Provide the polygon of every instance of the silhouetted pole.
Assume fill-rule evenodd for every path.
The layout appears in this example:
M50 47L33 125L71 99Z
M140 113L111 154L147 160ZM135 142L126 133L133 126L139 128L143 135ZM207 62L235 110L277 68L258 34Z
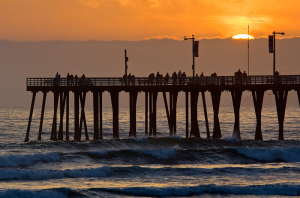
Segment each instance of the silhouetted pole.
M148 92L145 92L145 135L148 136Z
M192 53L193 63L192 67L193 71L193 77L195 77L195 62L194 47L194 40L195 38L193 34L192 37L188 38L184 36L184 40L192 39Z
M273 36L273 75L275 75L275 64L276 60L275 55L275 35L278 34L284 35L286 33L282 32L274 32L276 31L272 32Z
M189 100L188 98L189 92L185 92L186 100L186 138L188 138L189 124L188 117L189 109L188 105L189 105L188 99Z
M127 63L128 61L127 52L125 48L125 85L127 85L127 74L128 66Z
M31 108L29 118L27 129L26 138L25 137L25 142L28 142L29 138L29 134L31 122L33 113L34 106L36 94L36 92L33 92L32 99Z
M103 126L102 118L103 114L102 113L102 91L100 91L99 94L99 99L100 99L99 103L100 111L99 109L100 113L99 111L100 115L100 134L99 138L102 139L103 139L102 131L103 127L102 124Z
M94 135L93 139L95 140L99 139L98 132L98 125L99 121L97 120L99 120L98 115L99 114L98 109L98 93L99 92L95 91L93 93L93 105L94 121Z
M66 94L66 140L69 140L69 92L64 93Z
M207 138L210 138L210 134L208 120L207 111L206 106L205 93L203 91L201 92L202 96L203 106L205 118L206 127L207 133Z
M40 124L39 131L38 140L41 140L41 136L43 121L44 116L45 104L46 100L47 92L43 92L43 99L42 106L41 115Z

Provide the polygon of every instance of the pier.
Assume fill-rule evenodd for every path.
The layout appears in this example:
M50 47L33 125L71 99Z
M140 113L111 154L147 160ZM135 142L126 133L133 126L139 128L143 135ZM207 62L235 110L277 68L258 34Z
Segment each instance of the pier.
M278 140L284 140L284 121L287 97L289 91L293 90L297 91L299 104L300 106L300 75L273 75L269 76L226 76L190 77L173 79L171 78L167 79L159 77L136 78L91 78L79 79L76 82L66 78L26 78L27 85L26 90L32 92L32 99L25 142L29 142L29 135L36 95L39 91L43 93L43 97L39 130L38 135L38 140L41 140L44 113L46 100L48 92L53 92L54 100L54 109L51 135L50 139L55 141L64 139L69 141L69 95L74 93L74 141L82 141L82 127L84 131L85 140L89 140L85 115L85 103L86 95L91 92L93 95L94 140L102 139L102 92L110 92L113 116L113 123L112 138L119 138L119 92L128 92L129 96L130 128L129 133L129 137L136 137L136 105L138 94L145 94L145 136L156 136L157 127L156 122L157 97L160 92L163 96L169 129L169 135L176 135L176 113L178 93L185 92L186 124L186 138L191 137L196 137L200 138L200 134L197 115L197 110L199 95L201 92L207 134L207 138L221 138L222 136L219 120L219 111L221 96L223 91L228 91L231 93L235 119L233 131L233 136L237 138L241 138L240 125L240 107L242 95L244 91L251 91L252 93L256 119L256 128L254 140L263 140L263 135L261 129L261 113L263 104L264 92L271 89L275 97L279 128ZM214 115L212 136L209 128L205 97L206 92L210 92L212 101ZM59 126L57 122L58 106L60 115ZM66 128L63 129L65 116ZM167 94L169 94L169 101L167 101ZM191 120L189 118L189 112Z

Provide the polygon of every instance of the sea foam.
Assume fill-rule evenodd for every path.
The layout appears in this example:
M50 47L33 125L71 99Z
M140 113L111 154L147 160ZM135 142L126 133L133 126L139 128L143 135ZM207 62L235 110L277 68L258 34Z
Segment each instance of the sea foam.
M269 161L282 160L288 162L300 162L300 148L296 147L282 148L278 147L270 148L256 148L242 147L238 147L240 148L236 148L238 153L242 154L248 157L263 161Z
M67 198L69 190L68 189L56 190L35 191L12 189L8 189L10 190L5 190L4 192L0 192L0 198Z
M283 185L279 184L269 185L262 185L240 186L219 186L213 184L209 185L204 185L185 187L179 186L181 187L144 187L122 188L98 189L101 190L116 193L138 196L149 196L153 197L174 196L186 196L206 194L239 195L277 195L300 196L300 187L297 185Z
M57 153L46 153L44 154L35 154L29 155L31 154L21 155L12 155L0 156L0 167L11 167L26 166L31 165L35 163L40 161L45 162L56 162L61 160L61 158L59 154Z
M13 180L17 179L24 180L38 180L58 178L72 178L93 177L103 177L108 175L112 173L109 167L105 166L104 167L91 169L76 169L70 170L72 169L60 170L23 170L19 169L3 170L3 172L0 168L0 180Z

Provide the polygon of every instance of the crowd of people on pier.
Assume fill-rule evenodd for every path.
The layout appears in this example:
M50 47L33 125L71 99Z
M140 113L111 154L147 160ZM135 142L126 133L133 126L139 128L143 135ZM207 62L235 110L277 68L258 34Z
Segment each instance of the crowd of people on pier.
M77 73L74 77L72 73L71 76L68 72L67 74L66 81L61 79L61 77L59 73L57 72L54 79L54 85L58 86L62 85L73 86L92 85L93 85L90 79L86 79L85 75L83 73L81 77L79 77L78 78Z
M222 76L218 78L216 71L209 76L205 77L203 72L199 75L197 74L193 77L187 77L186 73L179 70L178 72L174 71L171 75L167 72L165 76L159 72L155 73L157 74L151 73L149 74L148 78L137 78L130 73L127 75L124 74L119 80L122 86L135 86L136 84L141 85L177 85L200 84L206 85L213 84L219 84L221 85L234 83L235 84L250 84L250 79L247 75L246 71L242 72L240 69L234 73L234 78L227 78ZM57 72L54 79L54 85L59 86L94 86L90 78L86 78L84 74L80 77L77 76L77 74L74 76L67 73L66 78L61 79L61 75ZM280 82L279 73L277 70L274 75L279 77L275 77L274 79L276 83Z

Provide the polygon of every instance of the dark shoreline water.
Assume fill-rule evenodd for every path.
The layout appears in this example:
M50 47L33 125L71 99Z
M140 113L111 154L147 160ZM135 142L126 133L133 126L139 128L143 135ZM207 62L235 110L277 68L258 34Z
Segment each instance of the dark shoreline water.
M158 137L145 137L143 130L143 111L137 119L138 139L128 138L127 110L120 109L120 139L111 139L111 126L110 115L108 111L105 120L105 139L96 141L85 141L81 142L69 141L59 141L55 142L49 141L52 115L50 111L46 114L42 141L36 141L39 121L39 113L34 117L30 140L27 144L23 142L27 125L28 111L18 108L0 108L1 113L0 154L0 198L13 197L171 197L273 197L300 196L300 143L298 139L299 127L297 116L300 110L291 108L287 110L287 118L285 128L285 136L287 140L281 141L276 140L278 134L277 127L274 123L276 117L273 110L266 111L264 115L264 127L263 131L264 141L253 141L255 128L252 117L252 112L245 108L240 110L246 115L241 120L242 141L232 138L232 108L222 110L227 117L220 118L223 138L219 140L209 139L185 138L185 121L178 118L178 131L176 136L168 136L168 127L165 122L165 113L162 108L158 110ZM201 136L205 137L203 121L200 116L199 120ZM179 116L185 109L178 109ZM86 111L88 118L92 112ZM91 128L89 128L90 136L92 137Z

